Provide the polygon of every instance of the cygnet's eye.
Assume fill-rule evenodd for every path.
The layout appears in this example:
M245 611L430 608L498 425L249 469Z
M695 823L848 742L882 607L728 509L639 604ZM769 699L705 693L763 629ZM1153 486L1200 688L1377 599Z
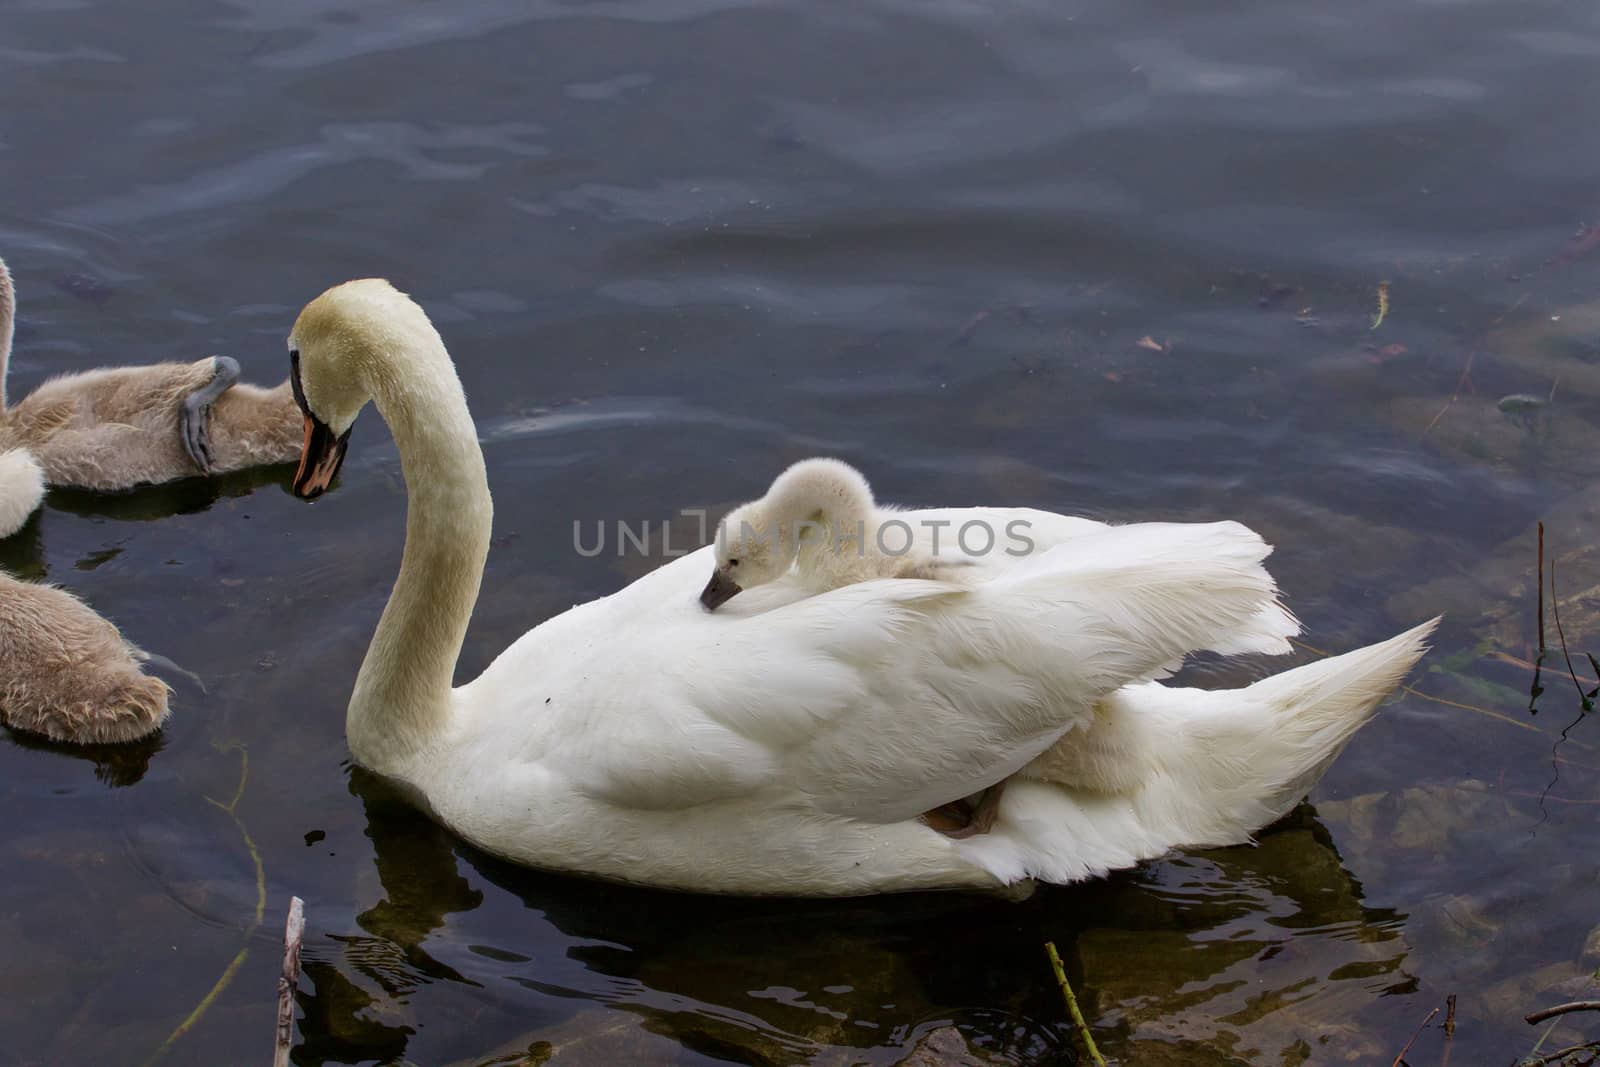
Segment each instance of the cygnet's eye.
M739 559L735 558L729 560L729 567L737 567L740 563Z

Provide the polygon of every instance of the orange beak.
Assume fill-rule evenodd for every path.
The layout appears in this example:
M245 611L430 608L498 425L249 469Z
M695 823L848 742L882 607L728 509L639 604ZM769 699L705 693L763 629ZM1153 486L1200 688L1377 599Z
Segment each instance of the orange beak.
M341 466L347 449L351 426L343 434L336 437L328 426L313 414L305 398L301 381L299 351L295 350L290 353L291 368L290 376L293 395L304 416L304 435L301 458L292 485L294 495L307 500L316 498L329 488Z
M328 426L307 412L304 417L305 431L301 459L292 484L293 494L303 499L314 499L328 489L340 469L347 450L350 431L336 437Z

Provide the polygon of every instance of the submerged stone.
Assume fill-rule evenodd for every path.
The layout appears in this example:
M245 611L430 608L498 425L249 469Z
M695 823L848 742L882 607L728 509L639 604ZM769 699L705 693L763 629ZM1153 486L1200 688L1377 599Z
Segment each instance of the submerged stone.
M1500 544L1483 561L1464 573L1437 578L1391 597L1387 605L1392 617L1403 619L1442 612L1457 625L1464 624L1477 636L1491 640L1496 648L1523 656L1531 648L1537 648L1538 544L1537 524L1531 524L1518 535ZM1600 483L1570 496L1545 512L1545 562L1555 570L1555 593L1546 588L1545 610L1546 640L1552 650L1560 648L1555 623L1557 611L1574 664L1583 662L1583 649L1600 651L1600 500Z
M896 1062L896 1067L986 1067L1007 1062L980 1049L974 1049L955 1026L945 1025L932 1030L918 1040L908 1055Z

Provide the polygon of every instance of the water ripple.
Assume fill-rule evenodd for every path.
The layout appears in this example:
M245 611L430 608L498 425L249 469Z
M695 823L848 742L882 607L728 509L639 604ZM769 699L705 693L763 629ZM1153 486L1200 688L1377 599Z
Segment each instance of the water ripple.
M117 195L63 212L63 217L74 222L102 225L122 224L179 214L213 211L227 206L266 199L295 182L322 169L365 160L380 160L397 164L411 179L469 181L480 178L493 162L447 162L434 158L434 153L470 151L526 158L545 155L546 149L529 141L543 134L543 127L529 123L500 123L475 126L459 125L433 129L407 122L365 122L322 125L318 142L271 149L246 159L221 165L178 182L145 187L134 193Z
M256 33L295 31L311 34L308 41L274 51L264 51L253 60L261 66L283 68L316 68L358 57L457 40L473 40L528 22L574 19L612 19L644 23L686 22L722 12L763 6L765 0L602 0L578 6L558 0L492 0L404 10L374 0L347 0L331 4L316 0L297 0L287 3L250 3L245 0L231 0L242 15L227 24Z

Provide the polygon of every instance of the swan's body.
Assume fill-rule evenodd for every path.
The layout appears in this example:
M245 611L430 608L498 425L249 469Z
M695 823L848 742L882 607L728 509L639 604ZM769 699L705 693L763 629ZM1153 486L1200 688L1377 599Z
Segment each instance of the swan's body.
M237 383L239 365L228 357L211 357L191 363L168 362L136 367L104 368L50 378L12 407L5 404L4 384L11 350L15 301L9 272L0 261L0 449L21 448L33 454L49 484L109 490L294 460L300 448L300 419L287 381L272 389Z
M144 736L159 728L168 715L168 686L141 671L138 650L126 642L115 627L71 594L48 586L22 582L0 572L0 723L58 741L81 744L123 742Z
M817 593L879 578L914 578L960 581L971 560L959 530L910 522L896 509L879 507L864 476L850 465L832 458L812 458L795 463L780 474L763 497L732 510L719 525L713 576L700 598L711 611L741 590L767 584L793 572L799 583ZM1000 550L999 532L979 521L986 538L972 544L983 555Z
M357 761L393 781L444 824L484 849L520 863L687 890L760 894L839 895L947 887L996 888L1032 877L1060 883L1092 876L1186 845L1235 844L1290 809L1422 652L1431 623L1355 653L1311 664L1230 693L1175 689L1145 680L1193 648L1228 648L1277 607L1248 530L1224 523L1147 559L1153 540L1118 546L1124 531L1026 510L985 509L989 519L1026 518L1059 543L993 579L969 586L912 579L869 580L817 595L788 579L770 583L712 615L693 602L715 549L677 559L613 595L575 608L527 632L468 686L450 684L487 555L492 507L473 423L444 345L420 308L383 281L363 280L331 289L302 311L289 341L309 432L295 491L314 496L332 479L348 428L370 398L392 427L411 498L400 574L360 671L347 713L347 740ZM1023 780L1007 789L990 833L955 841L919 822L919 814L994 786L1101 714L1138 750L1141 777L1114 794ZM906 512L909 517L968 519L977 511ZM1236 547L1214 555L1218 538Z

